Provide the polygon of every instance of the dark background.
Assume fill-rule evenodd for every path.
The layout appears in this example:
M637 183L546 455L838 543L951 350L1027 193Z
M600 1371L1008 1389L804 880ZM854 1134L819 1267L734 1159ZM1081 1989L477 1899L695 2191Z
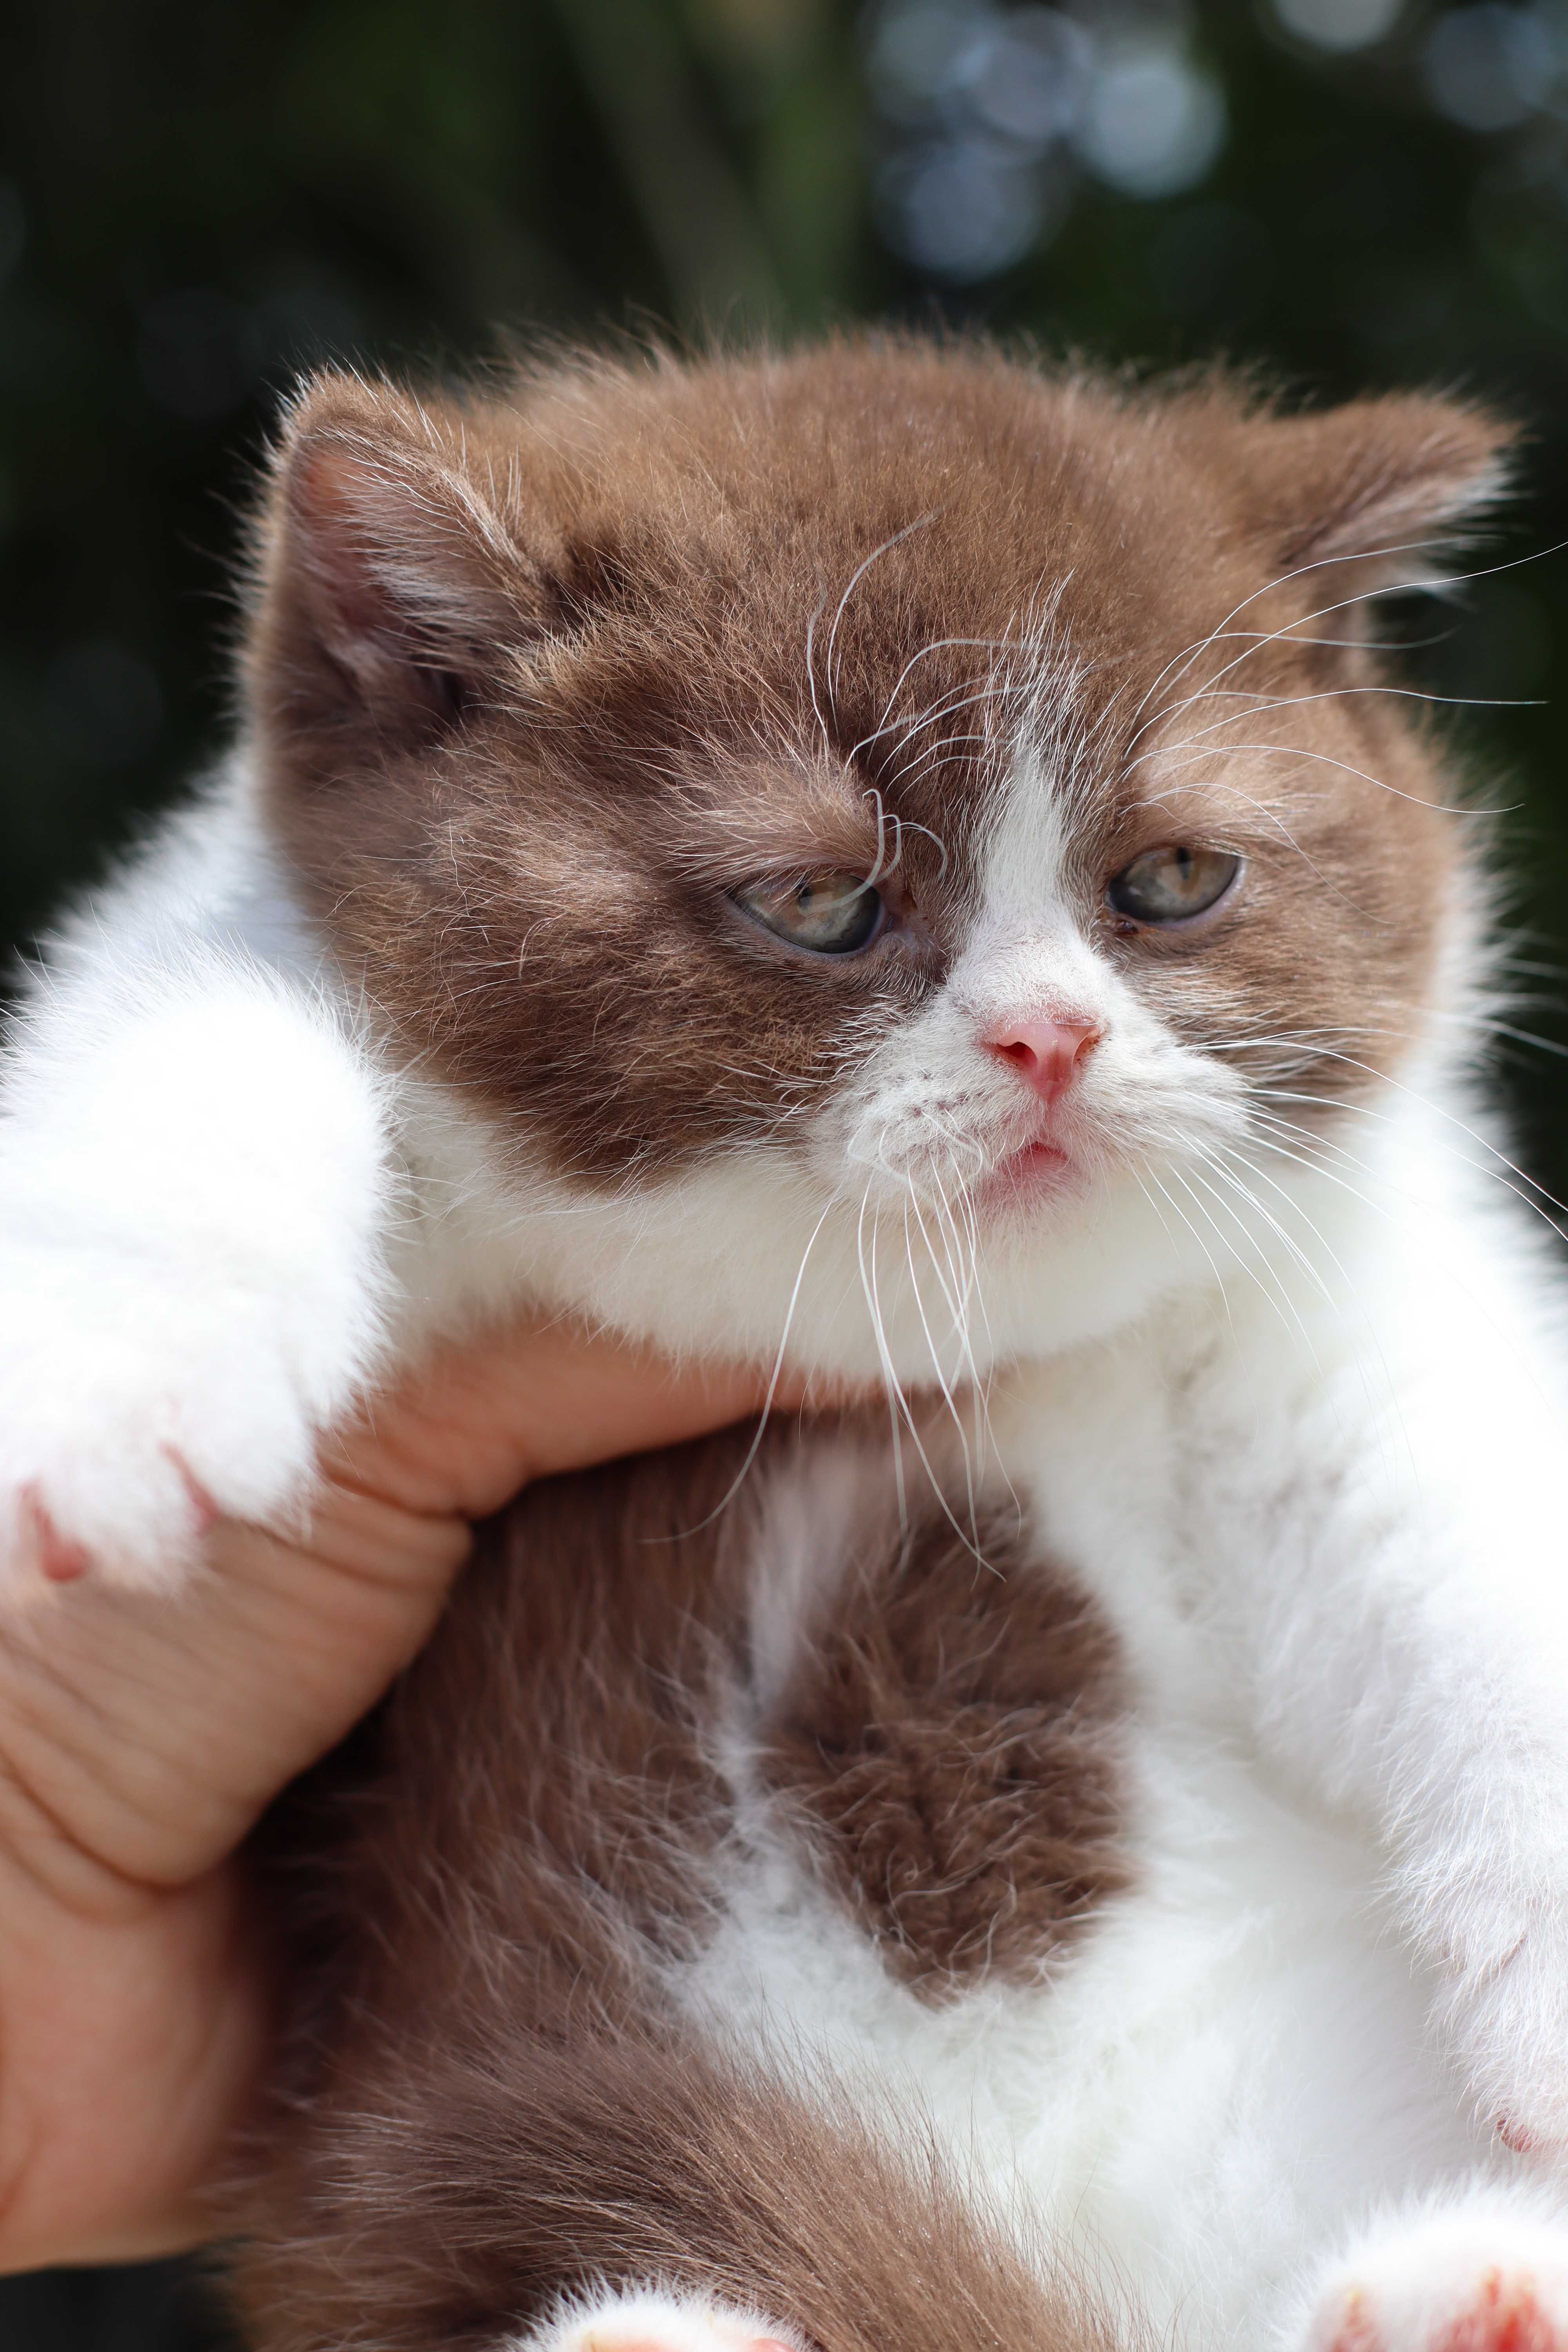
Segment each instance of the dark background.
M1259 359L1297 396L1318 401L1373 385L1435 383L1490 395L1530 427L1520 509L1480 561L1511 566L1467 588L1411 658L1420 684L1507 707L1456 715L1464 756L1504 809L1535 1003L1519 1019L1542 1043L1502 1042L1523 1158L1555 1192L1568 1192L1568 1025L1556 971L1568 934L1568 698L1551 699L1568 627L1568 0L1214 0L1061 6L900 0L861 10L820 0L15 0L0 26L0 950L19 941L185 778L224 730L226 573L247 488L281 387L321 359L423 369L495 350L499 333L637 328L792 332L864 315L970 320L1111 360ZM212 2340L187 2278L164 2267L0 2284L3 2352L195 2352Z

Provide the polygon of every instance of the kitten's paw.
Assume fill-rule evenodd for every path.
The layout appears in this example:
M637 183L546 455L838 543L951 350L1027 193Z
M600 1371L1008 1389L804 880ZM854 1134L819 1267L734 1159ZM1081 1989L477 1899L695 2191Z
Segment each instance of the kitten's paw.
M280 1526L298 1517L312 1475L317 1432L345 1403L369 1357L373 1316L321 1315L312 1327L298 1298L271 1299L254 1285L141 1284L124 1266L12 1269L0 1259L0 1592L20 1597L89 1573L127 1587L172 1590L197 1559L203 1536L219 1514Z
M1568 2229L1507 2217L1448 2212L1394 2237L1367 2245L1328 2276L1308 2327L1307 2352L1568 2352Z
M379 1359L389 1279L384 1251L397 1194L387 1082L327 1003L226 955L132 940L96 978L47 998L0 1075L0 1593L27 1594L85 1571L149 1588L177 1583L214 1512L288 1525L307 1495L317 1433L344 1410Z
M1568 2168L1568 1905L1540 1905L1528 1930L1501 1959L1456 1989L1439 2012L1439 2025L1463 2064L1479 2114L1489 2117L1501 2142L1537 2168L1560 2172ZM1542 1877L1565 1877L1559 1858L1542 1867Z
M14 1591L38 1579L63 1582L90 1572L126 1586L171 1589L195 1560L203 1535L220 1513L266 1520L285 1514L303 1492L312 1456L312 1425L283 1367L249 1357L180 1367L157 1361L155 1348L137 1365L121 1361L121 1381L113 1380L109 1350L84 1353L81 1375L53 1391L47 1378L0 1377L0 1583Z
M524 2342L526 2352L804 2352L803 2341L795 2332L752 2314L737 2313L702 2298L649 2293L608 2296L600 2305L576 2305Z

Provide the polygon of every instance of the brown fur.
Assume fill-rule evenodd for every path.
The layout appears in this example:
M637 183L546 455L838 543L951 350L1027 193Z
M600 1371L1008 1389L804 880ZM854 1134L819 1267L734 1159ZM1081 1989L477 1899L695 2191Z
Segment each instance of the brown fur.
M857 2116L851 2097L781 2083L763 2063L645 2030L585 2032L496 2014L465 2042L409 2038L386 2067L374 2107L343 2107L320 2142L313 2194L288 2220L309 2236L250 2262L249 2293L268 2313L261 2338L270 2352L487 2352L549 2308L563 2288L657 2280L789 2323L825 2352L1107 2352L1126 2342L1084 2281L1040 2258L1034 2268L973 2213L933 2147L914 2130L901 2151Z
M1400 1058L1426 987L1452 873L1443 782L1406 708L1383 698L1352 599L1417 561L1368 552L1429 533L1494 488L1505 430L1458 404L1397 397L1315 418L1279 419L1221 379L1141 392L1022 368L984 349L849 339L787 358L567 364L455 401L326 379L300 400L285 439L260 549L262 591L249 667L256 721L282 831L339 948L415 1053L524 1125L559 1167L605 1183L764 1136L850 1073L874 1038L939 982L972 902L974 850L1026 705L1029 625L1059 592L1054 637L1077 678L1070 711L1056 693L1040 722L1068 731L1083 913L1159 1009L1194 1042L1300 1034L1292 1075L1329 1100ZM920 921L867 957L826 963L779 955L728 900L768 860L869 866L879 849L874 797L905 825L900 881ZM1245 851L1246 892L1215 933L1132 934L1104 908L1105 882L1144 848L1176 839ZM1001 660L1016 684L948 725Z
M973 2352L975 2342L1021 2352L1091 2352L1109 2337L1091 2295L1031 2269L968 2208L914 2116L879 2126L867 2095L698 2042L661 1989L657 1969L700 1943L728 1799L705 1758L701 1725L746 1678L742 1569L769 1479L811 1473L799 1440L769 1439L757 1484L715 1519L747 1442L733 1436L535 1488L492 1529L434 1643L387 1706L374 1735L272 1825L266 1879L287 1920L295 2000L276 2096L237 2206L252 2242L237 2271L242 2301L261 2352L406 2352L497 2341L595 2280L633 2284L653 2277L714 2293L795 2325L823 2352ZM976 1608L944 1546L916 1538L890 1650L907 1678L932 1673L924 1731L932 1747L963 1741L970 1692L1050 1694L1058 1770L1069 1764L1074 1671L1097 1706L1110 1645L1048 1583L1018 1576ZM1007 1806L989 1816L1001 1845L966 1906L994 1899L1010 1948L1009 1861L1033 1868L1041 1853ZM1109 1783L1079 1735L1084 1792L1109 1848ZM959 1667L945 1672L942 1624L917 1629L916 1612L952 1601ZM1055 1790L1058 1827L1082 1868L1090 1841L1071 1836L1071 1780ZM868 1454L870 1507L886 1495L885 1466ZM865 1608L847 1621L878 1652ZM1018 1665L1002 1659L1013 1621Z
M973 1544L933 1509L883 1559L858 1566L763 1732L764 1777L805 1823L818 1853L897 1974L930 1998L951 1994L986 1973L1029 1979L1082 1922L1128 1882L1115 1716L1121 1696L1116 1647L1107 1624L1058 1576L1032 1558L1018 1514L992 1513L976 1525Z

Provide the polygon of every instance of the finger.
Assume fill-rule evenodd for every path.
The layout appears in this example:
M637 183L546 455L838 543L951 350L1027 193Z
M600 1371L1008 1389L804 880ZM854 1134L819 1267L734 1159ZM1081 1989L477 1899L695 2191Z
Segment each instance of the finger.
M63 1904L79 1909L113 1901L116 1877L140 1887L174 1887L214 1865L245 1833L278 1789L342 1736L426 1640L472 1539L465 1521L407 1513L367 1496L333 1496L304 1544L223 1521L210 1534L205 1568L175 1600L84 1581L58 1589L12 1626L0 1651L0 1846L22 1853Z
M209 2238L216 2218L204 2199L222 2148L251 2096L268 2030L268 1992L258 1960L258 1937L239 1905L237 1879L227 1873L168 1895L143 1889L108 1916L63 1910L7 1853L0 1853L0 1905L6 1928L0 1952L0 2273L59 2263L137 2260Z
M529 1477L696 1434L757 1408L767 1384L755 1371L703 1367L678 1372L658 1357L557 1324L446 1351L328 1452L331 1469L312 1501L309 1528L297 1538L221 1521L207 1538L205 1569L175 1598L122 1591L89 1579L50 1590L0 1646L0 1840L30 1835L40 1821L37 1864L69 1905L99 1900L98 1870L166 1888L213 1866L247 1831L278 1788L320 1756L371 1706L426 1639L471 1541L468 1519L499 1507ZM8 1792L26 1796L26 1821L9 1822Z
M652 1349L563 1320L516 1326L476 1341L447 1345L390 1396L374 1401L322 1454L327 1480L384 1497L413 1511L478 1517L497 1509L530 1480L698 1436L763 1409L794 1410L806 1401L807 1381L795 1372L772 1381L765 1368L706 1362L679 1366Z

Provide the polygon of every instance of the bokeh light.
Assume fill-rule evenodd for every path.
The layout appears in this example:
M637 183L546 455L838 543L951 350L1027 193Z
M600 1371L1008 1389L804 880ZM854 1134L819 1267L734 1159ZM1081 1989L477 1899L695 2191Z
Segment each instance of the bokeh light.
M880 222L891 246L916 267L952 282L973 281L1006 268L1064 220L1082 173L1134 198L1157 199L1195 187L1208 175L1225 142L1226 108L1217 77L1194 60L1185 23L1167 13L1081 12L1030 4L1008 8L988 0L884 0L869 13L866 81L885 137L878 184Z
M1426 83L1434 104L1451 120L1476 132L1491 132L1517 127L1552 104L1561 93L1565 58L1563 23L1542 8L1503 5L1501 0L1480 0L1480 4L1452 9L1434 24L1422 50Z
M1191 189L1205 179L1225 144L1226 106L1216 77L1197 68L1179 41L1165 34L1123 37L1108 47L1090 79L1084 112L1074 141L1079 155L1108 186L1142 199L1163 197Z
M1279 22L1300 39L1328 51L1349 52L1363 49L1387 37L1400 20L1406 0L1272 0Z

